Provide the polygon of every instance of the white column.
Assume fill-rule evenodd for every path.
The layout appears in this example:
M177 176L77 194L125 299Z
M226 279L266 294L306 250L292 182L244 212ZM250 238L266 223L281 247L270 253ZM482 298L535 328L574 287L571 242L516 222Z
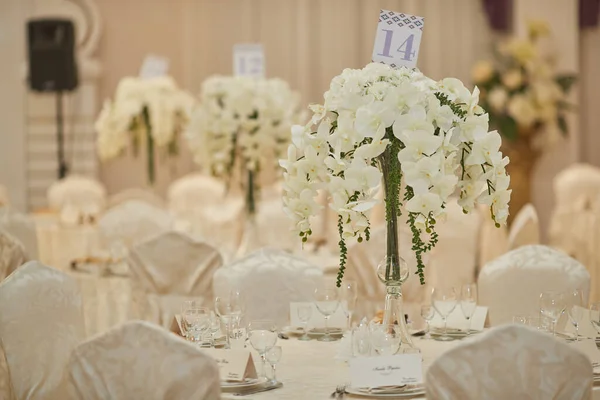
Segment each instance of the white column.
M515 33L522 36L526 35L526 23L528 19L542 19L547 21L553 30L553 46L556 51L557 61L557 68L559 72L579 73L579 45L578 2L561 0L515 0L513 12ZM533 202L538 211L540 218L542 233L545 237L547 225L554 202L554 196L552 188L552 181L557 172L580 159L579 144L580 138L579 134L577 113L571 113L568 118L569 136L565 143L561 143L552 150L543 155L536 168L533 179ZM568 100L573 104L578 104L578 89L576 85Z

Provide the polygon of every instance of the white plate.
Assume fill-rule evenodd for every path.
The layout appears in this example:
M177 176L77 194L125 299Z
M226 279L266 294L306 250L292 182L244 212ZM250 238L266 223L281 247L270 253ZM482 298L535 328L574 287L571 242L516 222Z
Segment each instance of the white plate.
M255 378L253 379L247 379L243 382L235 382L221 381L221 388L225 390L228 389L242 389L249 388L260 385L266 382L266 378Z
M286 327L282 330L287 334L298 335L300 336L304 334L304 329L297 327ZM317 329L312 329L308 331L308 337L320 337L324 335L324 328L315 328ZM336 337L343 337L343 330L340 328L330 328L329 331L331 336Z
M354 388L348 387L345 389L346 393L359 396L370 398L408 398L422 396L426 393L424 387L412 388L402 392L392 393L370 393Z

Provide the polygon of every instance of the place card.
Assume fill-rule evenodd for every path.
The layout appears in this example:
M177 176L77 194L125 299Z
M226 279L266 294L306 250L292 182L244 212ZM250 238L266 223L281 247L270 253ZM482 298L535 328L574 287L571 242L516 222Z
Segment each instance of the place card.
M591 363L600 363L600 351L597 347L595 340L591 340L583 339L585 340L573 341L568 344L584 354L588 357Z
M180 314L176 314L174 317L170 327L170 331L180 336L184 336L183 333L182 325L181 316Z
M380 14L373 51L372 58L373 62L380 62L395 68L402 66L409 68L415 68L417 63L424 24L424 18L408 14L395 12L387 10L380 10Z
M468 330L469 324L462 311L459 303L450 314L447 319L447 327L450 329ZM475 311L471 319L470 329L473 331L483 331L487 315L488 308L483 306L477 306ZM443 328L444 325L443 320L437 311L436 311L430 323L430 327Z
M139 76L142 78L151 78L163 76L167 75L169 67L169 60L164 57L152 54L150 54L145 57L141 67Z
M245 76L261 78L265 77L265 59L263 47L261 44L236 44L233 49L233 64L234 74L237 76Z
M423 383L422 359L420 354L399 354L401 355L370 357L364 357L354 358L349 361L351 386L355 388L371 388L385 386Z
M257 379L257 374L251 353L245 350L201 349L206 353L215 359L220 369L220 376L222 381L242 382L248 379Z
M297 310L299 305L312 305L312 310L311 317L307 324L308 330L315 328L323 328L325 325L325 318L318 310L314 303L306 303L292 302L290 305L290 326L296 328L303 327L304 323L299 320ZM328 323L328 328L346 328L347 324L347 318L344 313L342 305L340 304L335 312L330 317Z

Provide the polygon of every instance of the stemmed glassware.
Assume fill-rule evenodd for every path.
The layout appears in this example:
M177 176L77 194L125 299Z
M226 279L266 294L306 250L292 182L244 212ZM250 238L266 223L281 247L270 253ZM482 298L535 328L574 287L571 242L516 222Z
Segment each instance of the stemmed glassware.
M270 365L272 370L273 375L271 380L272 384L277 382L276 375L276 364L281 360L282 354L282 350L281 346L274 346L266 352L266 359Z
M308 334L308 323L312 315L313 309L313 303L307 304L299 304L297 308L297 312L298 318L303 324L303 335L297 340L307 341L311 340Z
M182 308L182 325L184 336L189 340L193 342L200 343L203 341L205 332L209 330L210 324L210 312L207 308L199 306L202 303L195 301L184 301Z
M220 331L221 325L221 320L214 312L210 312L210 328L209 326L210 333L211 345L212 347L216 347L216 340L215 335Z
M546 317L550 319L552 323L552 331L554 336L556 336L556 327L558 320L565 308L565 292L549 291L540 293L540 311L541 315Z
M426 333L424 337L428 339L431 337L430 334L430 322L433 318L435 314L435 309L431 306L433 305L427 304L429 305L422 305L421 308L421 316L425 321L427 325L426 332Z
M337 288L321 287L323 288L317 288L314 293L315 303L317 310L325 317L325 334L318 339L318 341L336 341L331 336L329 332L328 323L330 316L335 313L339 305L339 293Z
M470 335L471 327L471 319L474 314L477 307L477 286L473 283L468 284L464 284L461 288L460 305L464 316L467 320L468 324L467 335Z
M258 320L252 321L248 324L248 338L251 345L260 355L262 363L261 362L262 367L261 376L266 377L265 364L267 351L274 347L277 341L277 333L274 321L270 320Z
M216 297L214 303L216 315L217 314L225 326L226 331L227 347L230 347L230 331L241 324L240 323L245 311L245 304L240 291L236 290L232 290L227 298Z
M448 341L453 340L447 334L447 318L457 305L458 297L454 288L453 287L447 288L438 287L433 289L431 297L432 299L432 304L438 314L441 316L444 323L443 334L438 340L443 341Z
M579 327L581 323L583 316L585 308L584 307L583 294L580 289L576 289L567 293L567 311L570 321L576 329L576 338L575 340L579 341Z
M358 293L357 288L357 283L352 280L345 280L342 284L340 289L341 293L342 307L344 313L347 319L347 329L350 330L352 326L352 315L355 309L357 300Z
M592 325L600 336L600 303L592 303L590 306L589 315L590 321Z

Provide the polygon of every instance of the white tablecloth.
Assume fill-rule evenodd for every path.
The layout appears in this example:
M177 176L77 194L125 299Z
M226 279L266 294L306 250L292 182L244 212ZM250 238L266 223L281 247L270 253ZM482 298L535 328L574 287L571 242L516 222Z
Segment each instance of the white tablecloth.
M283 388L244 397L246 399L266 400L270 399L275 400L323 400L330 399L331 394L335 391L337 385L345 384L348 380L348 367L346 363L335 359L339 342L319 342L315 340L306 342L299 341L294 338L287 340L279 340L277 344L283 347L281 363L277 367L277 378L284 384ZM436 357L464 341L441 342L432 340L420 339L415 339L415 344L421 349L424 369L428 368ZM600 400L600 387L594 387L593 400ZM230 399L239 398L224 392L223 399ZM347 394L344 399L358 398ZM424 397L416 397L413 399L424 399ZM255 353L255 359L259 359Z

